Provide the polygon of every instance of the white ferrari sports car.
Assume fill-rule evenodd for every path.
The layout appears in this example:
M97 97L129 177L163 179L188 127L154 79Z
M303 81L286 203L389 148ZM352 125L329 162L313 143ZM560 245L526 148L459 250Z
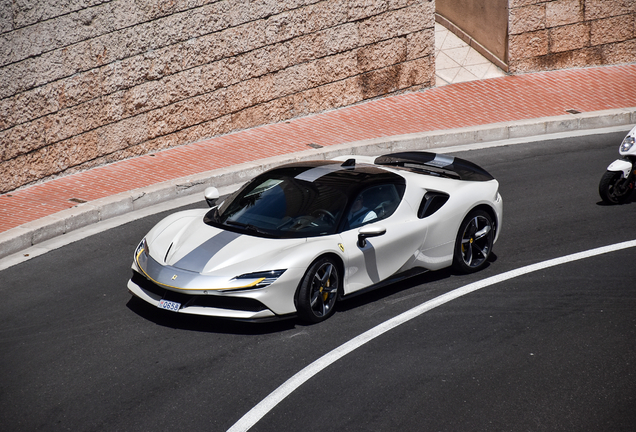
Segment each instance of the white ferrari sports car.
M351 156L327 160L292 163L272 169L254 178L216 206L219 191L210 187L205 192L210 208L181 211L167 217L153 227L136 248L128 287L132 294L155 306L176 312L254 321L276 319L295 315L305 322L314 323L330 317L338 300L423 272L452 266L459 272L474 272L486 266L501 228L503 205L498 182L482 168L466 160L446 155L423 152L404 152L375 157Z

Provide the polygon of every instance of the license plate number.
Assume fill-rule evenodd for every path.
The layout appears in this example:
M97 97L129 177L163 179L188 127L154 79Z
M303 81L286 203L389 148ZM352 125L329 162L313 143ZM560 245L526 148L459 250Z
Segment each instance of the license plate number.
M161 299L158 305L159 308L177 312L182 304L179 303Z

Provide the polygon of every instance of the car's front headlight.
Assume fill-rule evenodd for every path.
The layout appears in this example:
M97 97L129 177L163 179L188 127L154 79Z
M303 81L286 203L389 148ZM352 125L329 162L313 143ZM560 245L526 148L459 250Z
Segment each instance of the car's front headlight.
M263 288L268 286L275 282L286 270L282 269L283 270L275 270L260 272L250 273L241 275L234 278L234 280L238 280L247 284L242 288L248 288L252 289L257 288Z
M141 252L143 251L146 256L149 256L149 249L148 244L146 238L144 238L139 244L136 249L135 252L135 257L138 257Z
M628 152L632 147L635 143L636 141L635 137L631 136L626 136L623 141L621 145L620 150L622 152Z

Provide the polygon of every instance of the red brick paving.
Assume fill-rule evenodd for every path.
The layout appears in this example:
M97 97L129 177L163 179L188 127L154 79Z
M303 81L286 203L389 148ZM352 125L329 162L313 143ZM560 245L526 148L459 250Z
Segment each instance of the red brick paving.
M77 198L89 201L165 181L236 164L309 149L310 143L326 146L381 137L510 121L562 115L569 109L587 112L636 106L636 64L631 65L565 70L504 77L456 84L381 99L273 125L268 125L215 138L112 164L38 184L0 196L0 232L76 205L68 199Z

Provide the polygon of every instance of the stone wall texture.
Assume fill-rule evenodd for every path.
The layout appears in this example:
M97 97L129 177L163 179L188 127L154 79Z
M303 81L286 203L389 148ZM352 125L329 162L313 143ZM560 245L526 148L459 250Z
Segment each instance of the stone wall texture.
M509 72L516 73L612 64L632 63L636 61L636 0L509 0Z
M434 1L392 0L58 0L51 2L37 0L0 0L0 194L40 180L250 127L285 120L389 94L434 86ZM599 20L614 19L619 15L597 12L599 18L589 22L588 40L593 41L619 37L614 33L607 35ZM633 22L634 9L625 1Z

